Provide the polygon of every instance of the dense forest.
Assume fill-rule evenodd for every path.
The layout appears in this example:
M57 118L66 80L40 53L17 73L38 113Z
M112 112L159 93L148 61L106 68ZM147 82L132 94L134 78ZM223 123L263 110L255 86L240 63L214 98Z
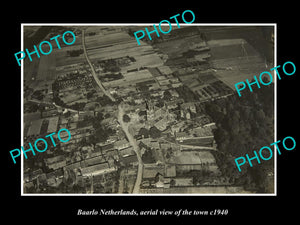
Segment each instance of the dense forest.
M247 189L252 189L261 192L265 192L265 183L268 172L273 172L274 164L274 160L264 161L260 164L253 160L253 168L246 164L242 166L242 172L238 172L234 159L243 156L248 152L249 156L254 156L253 151L257 151L264 146L268 146L274 142L274 87L273 84L254 89L252 93L245 89L241 98L236 94L227 98L220 99L216 101L205 103L205 108L206 112L216 123L217 129L213 131L217 146L218 152L214 153L219 167L223 175L229 178L230 181L238 185L242 185Z

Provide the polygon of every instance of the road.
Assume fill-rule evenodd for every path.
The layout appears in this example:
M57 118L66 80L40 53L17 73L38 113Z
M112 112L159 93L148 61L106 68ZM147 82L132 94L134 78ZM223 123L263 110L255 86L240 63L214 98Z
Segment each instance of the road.
M129 124L128 123L124 123L123 120L124 111L122 107L122 102L118 107L118 121L120 124L125 134L134 150L137 156L138 162L138 171L136 181L132 193L137 194L135 193L140 193L140 185L142 180L143 164L140 153L140 150L138 145L136 141L132 135L130 133L128 129Z
M82 44L84 52L85 57L92 71L92 75L93 75L95 81L99 87L103 92L103 93L111 99L111 101L115 102L116 101L114 97L107 91L106 90L99 79L98 78L94 68L88 57L85 44L85 32L86 31L82 30Z
M142 179L143 163L141 158L139 146L138 146L136 141L130 133L128 129L129 124L123 122L123 119L124 111L122 107L122 102L118 107L118 120L124 132L127 137L137 156L138 162L138 171L136 181L133 189L133 193L140 193L139 190L140 190L140 186ZM94 79L99 87L103 92L106 96L107 96L114 102L116 102L115 98L105 89L101 82L98 78L93 66L88 57L85 44L85 32L86 31L82 30L82 44L84 52L85 57L92 71L92 76L93 74Z

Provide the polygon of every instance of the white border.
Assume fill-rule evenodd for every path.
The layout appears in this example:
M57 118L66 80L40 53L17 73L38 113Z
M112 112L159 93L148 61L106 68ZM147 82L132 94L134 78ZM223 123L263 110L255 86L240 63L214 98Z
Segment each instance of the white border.
M275 162L274 167L274 193L267 193L261 194L257 193L249 194L207 194L203 193L183 194L174 194L170 193L160 194L99 194L59 194L51 194L53 193L45 194L46 193L38 194L23 193L23 165L24 157L21 157L21 196L85 196L83 197L92 196L129 196L127 197L136 196L277 196L277 150L274 158ZM26 26L152 26L152 23L88 23L21 23L21 51L24 51L23 38L23 27ZM274 66L277 67L277 23L193 23L191 24L179 24L185 26L274 26ZM24 109L23 102L23 98L24 64L22 59L21 64L21 146L23 146L23 113ZM274 128L274 142L278 141L277 140L277 77L274 70L275 83L274 88L274 121L275 119ZM176 23L171 23L172 25L176 25ZM158 22L153 24L158 25Z

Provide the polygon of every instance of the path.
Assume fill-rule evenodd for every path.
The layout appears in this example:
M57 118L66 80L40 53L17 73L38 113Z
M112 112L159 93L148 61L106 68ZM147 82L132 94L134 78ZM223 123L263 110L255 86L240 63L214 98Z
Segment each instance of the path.
M138 162L138 171L136 181L133 189L133 193L140 193L140 185L142 180L143 164L140 153L140 150L138 145L136 141L133 137L128 130L129 123L124 123L123 119L124 111L122 107L122 102L118 107L118 121L120 124L125 134L134 150L137 156Z
M111 101L115 102L116 101L114 97L107 91L106 90L99 79L98 78L94 68L88 57L85 44L85 32L86 31L82 30L82 44L84 52L84 53L86 60L88 63L92 71L92 75L93 75L95 81L99 87L103 92L105 95L111 99Z

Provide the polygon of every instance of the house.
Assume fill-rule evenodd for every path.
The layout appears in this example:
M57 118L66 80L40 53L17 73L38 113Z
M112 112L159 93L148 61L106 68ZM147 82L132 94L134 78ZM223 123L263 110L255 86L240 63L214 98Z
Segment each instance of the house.
M87 167L82 168L81 171L82 176L93 176L110 172L116 171L117 170L113 167L109 167L109 165L106 161L105 163L95 165Z
M182 141L187 139L190 138L190 135L185 132L179 132L177 133L176 134L176 140L178 141Z
M130 147L119 150L119 152L120 156L124 157L132 155L136 154L135 153L132 146L130 146Z
M185 151L183 152L182 152L176 156L174 158L176 166L176 171L182 171L201 170L206 169L210 170L210 166L211 167L215 170L214 166L216 165L216 161L214 157L211 152L207 151L196 151L198 152L190 151Z
M166 108L170 110L170 109L174 109L178 107L178 101L167 101L169 102L164 102Z
M155 177L155 187L158 188L163 188L164 186L164 176L162 175L163 174L157 173Z
M130 165L128 164L134 165L138 165L138 159L135 153L134 155L132 155L126 156L122 158L122 162L126 165Z
M63 161L52 163L54 164L48 165L48 167L49 169L53 169L54 170L65 167L67 163L66 164L66 160L63 160Z
M155 179L158 173L159 174L164 175L164 171L165 171L164 165L150 164L144 164L143 179L151 180L155 180Z
M38 170L33 171L30 173L24 173L24 178L23 178L26 183L38 178L42 173L43 175L43 173L42 169L38 169Z
M173 135L176 133L181 132L179 131L183 130L185 123L185 121L181 121L171 126L171 131Z
M202 126L204 127L197 127L193 129L192 128L189 132L195 136L200 137L211 137L213 140L214 134L213 136L212 128L207 126Z
M29 193L30 190L34 189L35 185L34 186L34 182L27 182L29 183L25 183L23 187L24 189L24 193Z
M114 148L119 150L130 147L130 143L125 139L121 139L123 140L119 140L115 142L114 143Z
M86 167L98 164L104 163L105 161L105 160L102 156L101 154L100 156L98 156L91 158L86 159L81 162L81 167Z
M64 156L62 155L58 155L60 156L56 156L51 158L44 159L44 161L47 167L50 169L57 170L55 169L61 168L65 166L66 166L66 160Z
M47 185L54 187L56 187L62 182L64 173L62 168L57 170L46 174L46 179Z
M152 109L147 110L147 118L149 121L156 120L160 118L165 115L166 111L164 109L155 107Z
M176 166L173 164L167 164L165 167L165 177L172 178L172 177L176 177Z
M160 120L153 125L158 129L158 130L163 131L167 128L168 124L168 120L165 118L164 118Z
M169 91L173 98L174 97L179 98L179 95L177 91L173 89L170 89Z
M81 163L80 165L80 162L74 162L76 163L68 164L69 165L65 166L65 169L70 170L72 170L80 167Z
M114 145L112 142L111 144L103 145L99 146L101 145L96 145L96 149L94 150L101 151L102 150L104 152L110 151L114 149Z
M177 88L183 85L182 83L174 83L170 86L172 86L172 88Z
M160 146L159 142L155 140L151 140L148 144L148 146L155 149L159 149L160 147Z
M194 103L187 102L189 103L182 103L180 106L181 109L185 110L189 109L191 112L196 113L197 111L196 112L196 107Z

